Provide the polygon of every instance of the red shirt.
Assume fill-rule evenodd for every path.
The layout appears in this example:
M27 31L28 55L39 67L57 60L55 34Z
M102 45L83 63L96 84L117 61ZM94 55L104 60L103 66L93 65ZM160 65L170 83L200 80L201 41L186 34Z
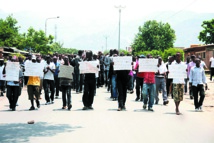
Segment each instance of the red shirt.
M155 84L155 73L153 72L143 72L144 82L144 83L149 84Z

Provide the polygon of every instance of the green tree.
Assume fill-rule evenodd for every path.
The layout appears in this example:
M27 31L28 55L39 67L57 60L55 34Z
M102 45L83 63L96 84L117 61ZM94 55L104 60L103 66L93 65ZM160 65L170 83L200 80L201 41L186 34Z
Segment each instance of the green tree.
M199 34L198 39L203 42L205 42L205 44L213 44L214 42L214 19L206 21L205 22L204 20L201 26L203 27L203 29Z
M44 32L44 31L41 30L37 31L31 27L28 30L27 34L25 33L21 35L22 39L19 44L19 49L27 49L25 48L32 50L30 51L39 53L40 52L42 54L52 54L53 52L53 47L51 45L53 42L54 37L51 35L50 34L47 38L46 36Z
M63 48L63 43L57 42L56 42L51 45L51 46L53 50L54 54L56 52L60 54L77 54L78 52L78 50L73 48Z
M16 47L19 42L20 38L19 31L19 28L21 27L17 26L18 21L11 16L13 15L9 15L5 20L1 19L0 20L0 46L12 47Z
M136 35L134 41L132 45L132 47L135 52L144 51L159 50L163 51L166 49L173 47L173 43L174 43L176 38L175 33L175 32L168 23L156 22L158 21L153 20L152 21L148 21L143 24L145 25L139 27L139 31Z

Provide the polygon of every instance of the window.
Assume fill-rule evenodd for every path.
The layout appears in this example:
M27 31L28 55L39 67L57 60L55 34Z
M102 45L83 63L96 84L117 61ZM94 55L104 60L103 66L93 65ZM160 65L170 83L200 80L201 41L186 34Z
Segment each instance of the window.
M206 52L203 52L202 54L202 58L205 59L206 57Z

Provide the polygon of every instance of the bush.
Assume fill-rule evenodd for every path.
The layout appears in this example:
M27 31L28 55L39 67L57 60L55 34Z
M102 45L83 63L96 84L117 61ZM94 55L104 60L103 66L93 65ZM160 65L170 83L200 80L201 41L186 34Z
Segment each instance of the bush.
M182 53L181 54L181 61L185 60L184 59L184 53L183 49L175 48L170 48L166 50L165 49L162 55L163 60L165 61L163 62L167 62L168 60L168 58L169 56L173 56L178 52Z

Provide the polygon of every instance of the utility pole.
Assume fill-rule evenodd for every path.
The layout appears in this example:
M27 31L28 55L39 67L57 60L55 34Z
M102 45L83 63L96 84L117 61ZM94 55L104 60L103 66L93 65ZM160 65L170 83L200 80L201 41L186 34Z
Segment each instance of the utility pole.
M121 19L121 9L125 8L125 6L120 6L122 5L118 6L115 6L115 8L119 9L119 28L118 41L118 52L120 49L120 33Z

